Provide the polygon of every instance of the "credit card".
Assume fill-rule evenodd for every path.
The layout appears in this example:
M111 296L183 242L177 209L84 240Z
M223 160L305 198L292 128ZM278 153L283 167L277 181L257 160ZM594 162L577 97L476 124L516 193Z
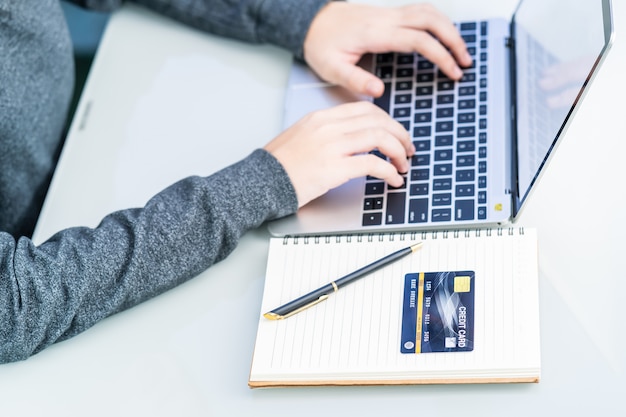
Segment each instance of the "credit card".
M402 324L401 341L401 353L414 354L436 352L457 352L472 351L474 344L474 299L475 275L474 271L449 271L445 272L428 272L410 273L405 275Z

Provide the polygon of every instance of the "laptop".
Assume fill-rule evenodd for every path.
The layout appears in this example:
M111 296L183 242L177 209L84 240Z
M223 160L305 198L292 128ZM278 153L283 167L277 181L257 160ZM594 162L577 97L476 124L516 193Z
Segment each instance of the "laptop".
M377 99L355 95L339 87L325 83L304 65L294 62L290 75L285 104L284 127L288 127L308 112L356 100L372 100L402 124L411 133L416 149L403 187L393 188L376 178L356 178L306 205L295 214L269 223L268 228L274 236L487 227L501 226L516 220L571 120L610 46L613 33L610 0L583 0L572 2L553 0L521 0L510 21L503 19L489 19L455 23L474 60L459 82L450 81L438 68L418 54L390 53L366 56L360 64L381 78L385 84L385 94Z

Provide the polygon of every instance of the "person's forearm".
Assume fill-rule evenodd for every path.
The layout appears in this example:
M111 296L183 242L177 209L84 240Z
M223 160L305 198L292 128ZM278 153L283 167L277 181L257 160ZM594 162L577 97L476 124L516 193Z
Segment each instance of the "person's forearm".
M292 213L298 207L294 191L281 165L267 152L259 150L246 159L207 178L193 177L180 181L152 198L144 208L119 211L106 217L96 229L74 228L59 232L37 248L24 237L17 242L7 233L0 234L0 363L24 359L57 341L66 339L88 328L105 317L135 305L183 282L224 258L234 249L242 234L269 219Z

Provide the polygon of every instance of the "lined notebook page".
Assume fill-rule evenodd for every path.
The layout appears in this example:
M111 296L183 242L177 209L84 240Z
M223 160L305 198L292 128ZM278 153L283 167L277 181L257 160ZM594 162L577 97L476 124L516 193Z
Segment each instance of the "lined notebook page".
M536 234L534 230L514 228L452 232L399 233L379 235L281 238L271 238L262 308L250 378L250 386L350 383L471 382L485 382L538 380L540 364ZM400 352L404 276L408 273L471 270L475 271L475 317L474 350L470 352L404 354ZM342 288L322 303L284 320L274 321L265 319L262 314L388 254L419 241L425 242L422 249L363 278Z

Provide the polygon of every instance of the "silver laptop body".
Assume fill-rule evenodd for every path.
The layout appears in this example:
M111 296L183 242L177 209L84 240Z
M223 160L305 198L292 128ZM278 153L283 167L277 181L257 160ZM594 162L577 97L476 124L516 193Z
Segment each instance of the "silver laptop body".
M491 19L456 24L475 61L460 82L452 82L435 67L418 54L383 54L366 57L361 64L385 81L385 95L373 101L386 110L411 132L417 151L412 160L405 187L394 189L375 178L357 178L306 205L294 215L268 223L269 231L276 236L308 234L355 233L395 230L469 228L507 224L515 220L551 156L610 46L613 33L610 0L577 0L573 2L559 2L555 0L523 0L518 6L511 20ZM285 105L284 126L288 127L308 112L351 101L373 99L354 95L339 87L325 83L304 65L295 62L290 76Z

